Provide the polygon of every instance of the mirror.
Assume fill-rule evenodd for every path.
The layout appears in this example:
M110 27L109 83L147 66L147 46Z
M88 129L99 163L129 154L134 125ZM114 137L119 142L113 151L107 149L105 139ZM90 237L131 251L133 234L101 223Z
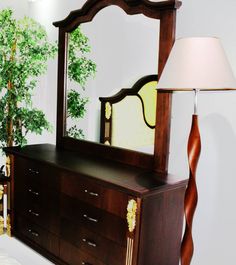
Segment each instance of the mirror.
M158 52L159 42L159 20L150 18L143 15L127 15L121 8L114 6L109 6L98 13L91 22L81 24L80 27L68 34L68 38L67 87L66 96L67 94L67 113L65 135L73 138L101 143L100 131L101 104L99 97L108 97L118 92L123 88L130 88L143 76L157 73ZM153 148L146 149L142 149L138 146L125 145L124 142L128 143L133 134L127 133L127 127L118 122L123 119L118 117L113 119L113 125L116 129L117 138L124 138L121 145L118 140L114 142L114 146L136 150L149 153L153 153ZM140 109L130 109L131 105L135 106L138 104L125 104L125 110L122 106L123 113L132 113L137 114L137 118L133 114L128 126L132 127L132 123L136 118L140 120ZM154 131L152 135L154 146ZM142 133L139 133L139 137L142 137ZM137 144L140 139L136 139Z

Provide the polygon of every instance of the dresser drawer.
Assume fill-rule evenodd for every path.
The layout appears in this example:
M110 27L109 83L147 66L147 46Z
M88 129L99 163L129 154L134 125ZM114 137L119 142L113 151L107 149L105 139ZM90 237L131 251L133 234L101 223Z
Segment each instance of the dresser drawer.
M17 188L20 189L24 189L26 184L33 187L37 189L50 189L58 191L59 189L59 178L60 174L58 169L46 164L47 163L40 163L40 162L29 159L22 158L20 157L16 157L15 162L15 180L17 183Z
M16 187L16 191L17 189L16 196L15 205L17 208L21 208L25 206L25 204L32 205L32 204L36 204L41 206L52 211L59 211L59 207L60 193L52 191L44 190L35 185L31 185L27 183L26 183L24 191L21 192L20 193Z
M27 204L21 208L16 208L16 212L21 215L22 215L32 222L39 225L49 231L58 235L59 235L59 228L60 224L59 217L59 212L52 211L44 208L39 205L35 204Z
M65 240L60 240L60 258L67 263L71 265L105 265L104 263L90 255L82 251L73 245L68 242L64 241ZM111 265L113 264L108 264Z
M71 222L65 218L61 218L61 238L69 242L78 248L83 252L87 253L90 255L95 257L100 260L106 264L121 265L125 264L126 247L123 247L110 240L98 235L97 234L86 229L82 225L79 226L75 223ZM116 260L113 258L116 257Z
M126 233L128 228L126 220L113 214L111 214L103 210L94 207L88 204L70 197L66 195L62 195L61 200L61 216L65 217L74 222L85 227L85 228L97 233L122 245L126 245Z
M59 216L60 210L59 197L59 193L46 191L44 192L41 190L26 185L26 189L25 192L16 192L14 200L15 202L15 211L23 215L35 223L38 224L53 233L58 234L59 232Z
M56 256L60 255L59 254L59 241L58 237L37 225L21 215L17 214L15 217L15 228L16 232L22 235L28 239L39 245L39 246L44 248Z
M97 207L124 218L126 217L126 211L128 199L127 195L121 192L111 189L107 188L103 186L99 183L99 184L92 180L80 175L71 174L67 172L63 172L61 179L61 191L69 196L73 197Z

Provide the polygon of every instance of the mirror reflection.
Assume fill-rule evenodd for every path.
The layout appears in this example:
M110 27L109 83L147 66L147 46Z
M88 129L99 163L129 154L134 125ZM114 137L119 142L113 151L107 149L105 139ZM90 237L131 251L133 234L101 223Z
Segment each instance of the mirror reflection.
M123 88L132 88L136 82L145 76L157 73L159 34L159 21L155 19L151 19L141 15L128 15L118 7L112 6L101 10L91 22L81 24L78 28L68 34L67 91L67 105L66 136L73 137L77 139L86 140L101 143L107 143L102 135L104 123L103 117L106 113L101 113L101 102L99 98L110 97L116 94ZM149 148L154 145L154 126L150 128L146 125L144 117L152 114L148 114L149 110L155 108L155 100L146 104L146 108L142 108L142 103L137 95L137 99L126 99L121 108L114 104L110 105L115 115L112 116L112 127L109 129L114 131L114 140L110 140L109 144L120 147L149 153L153 153L153 148ZM152 130L149 135L148 148L139 145L144 143L143 138L146 134L146 130ZM128 144L136 132L135 128L143 128L144 131L140 130L135 136L135 144ZM127 120L124 116L133 113ZM152 89L157 85L152 83ZM126 125L120 121L126 121ZM142 114L146 111L146 115Z

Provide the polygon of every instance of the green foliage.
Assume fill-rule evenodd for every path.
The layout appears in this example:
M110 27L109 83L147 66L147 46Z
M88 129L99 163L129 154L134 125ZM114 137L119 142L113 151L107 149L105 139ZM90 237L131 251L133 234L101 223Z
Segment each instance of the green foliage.
M67 132L68 136L72 137L76 139L84 139L85 137L85 136L82 129L78 129L76 125L75 125L70 128L69 129Z
M96 64L90 59L86 58L86 54L90 53L91 49L89 45L89 39L81 31L80 26L73 31L69 34L68 69L68 76L71 81L77 82L84 91L85 85L89 78L95 76L96 70ZM72 89L67 92L67 117L70 118L77 124L81 118L83 118L86 112L86 105L89 101L88 98L83 98L80 93ZM68 135L77 139L84 139L84 134L82 129L78 129L76 124L68 129L67 133Z
M69 53L68 59L69 57L68 70L68 75L69 79L74 81L78 83L83 89L89 77L94 75L96 71L96 65L92 60L85 58L85 54L90 52L91 51L91 47L89 45L89 40L81 31L80 26L70 33L69 38L69 50L68 55Z
M54 57L57 51L56 45L48 42L46 31L40 24L28 17L18 20L14 19L12 9L5 9L0 12L0 97L0 143L1 147L15 145L23 145L27 143L26 136L28 132L41 134L44 129L49 130L50 126L41 110L33 109L32 102L32 98L33 92L37 85L37 78L46 72L48 59Z
M76 91L72 89L73 90L70 90L67 96L67 103L69 107L68 108L68 116L74 119L83 118L85 114L86 110L85 106L88 101L88 98L84 98Z

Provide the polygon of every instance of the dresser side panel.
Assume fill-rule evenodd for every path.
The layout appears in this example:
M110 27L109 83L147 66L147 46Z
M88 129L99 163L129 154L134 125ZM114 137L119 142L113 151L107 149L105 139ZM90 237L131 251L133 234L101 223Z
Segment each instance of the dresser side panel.
M183 187L169 191L144 199L142 205L142 217L140 235L139 256L138 265L178 265L179 263L181 239L183 222L183 207L185 187L184 185Z

